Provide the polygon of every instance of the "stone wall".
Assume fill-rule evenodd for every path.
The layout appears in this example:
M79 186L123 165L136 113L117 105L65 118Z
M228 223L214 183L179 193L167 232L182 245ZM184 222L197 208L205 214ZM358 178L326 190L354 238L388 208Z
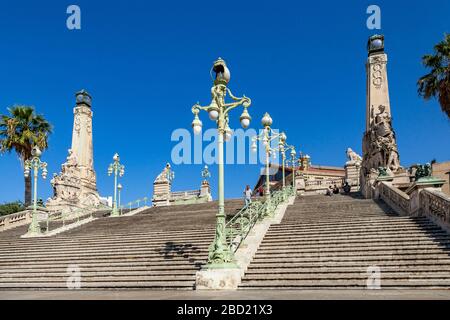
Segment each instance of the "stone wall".
M442 192L448 195L450 195L450 161L446 161L448 162L438 163L434 163L432 166L432 173L434 177L441 179L446 181L442 187Z

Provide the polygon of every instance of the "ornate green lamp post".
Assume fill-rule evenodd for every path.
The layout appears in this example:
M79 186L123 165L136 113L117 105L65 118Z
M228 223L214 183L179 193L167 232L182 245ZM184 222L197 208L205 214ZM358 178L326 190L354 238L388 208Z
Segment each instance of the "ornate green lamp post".
M218 174L218 211L216 215L216 228L215 239L210 249L208 260L207 268L211 269L216 268L232 268L236 267L233 254L229 249L226 242L225 225L224 196L224 140L228 141L231 137L232 132L229 126L229 114L231 110L241 105L244 109L240 117L241 127L248 128L251 118L247 110L251 103L250 99L244 96L240 98L234 96L227 87L230 80L230 72L224 60L220 58L213 64L211 75L214 71L213 87L211 89L212 100L209 106L201 106L197 103L191 108L195 118L192 123L193 130L195 134L200 134L202 127L202 123L198 116L201 110L207 111L211 120L216 122L218 134L218 163L219 167ZM226 103L224 99L228 93L233 102Z
M25 161L24 166L24 174L26 178L30 175L30 171L33 170L33 208L32 221L29 226L28 233L30 235L36 235L41 233L40 227L37 218L37 189L38 175L39 169L42 169L42 178L46 179L48 171L47 170L47 163L40 160L40 157L42 153L39 148L36 146L31 150L32 158Z
M109 165L108 170L108 176L111 176L111 174L114 174L114 191L113 208L111 214L111 216L116 217L114 216L119 216L119 213L117 205L117 182L118 176L122 177L124 174L124 165L120 164L119 160L120 160L118 153L116 153L113 157L114 162Z
M261 122L264 128L262 133L252 138L252 151L255 152L257 151L257 146L256 141L262 141L265 148L266 158L265 165L266 181L265 185L266 191L265 190L267 206L266 204L266 215L270 215L272 211L270 189L270 177L269 173L270 161L270 156L272 155L276 158L276 152L281 151L283 159L282 167L283 177L283 189L285 185L285 169L284 167L285 163L284 159L285 145L287 137L284 132L278 133L273 132L271 128L273 121L270 115L266 112L263 117ZM276 139L279 139L278 147L271 148L271 142Z

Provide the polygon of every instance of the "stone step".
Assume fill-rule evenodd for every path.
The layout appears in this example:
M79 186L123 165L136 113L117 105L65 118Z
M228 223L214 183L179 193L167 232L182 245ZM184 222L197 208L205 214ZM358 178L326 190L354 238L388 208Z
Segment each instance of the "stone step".
M275 231L269 230L267 233L267 237L274 238L290 237L288 236L299 238L312 237L316 238L319 237L342 236L345 234L349 236L363 236L365 235L370 236L376 235L381 237L384 235L390 235L401 234L400 230L405 233L428 234L434 233L438 234L444 231L438 227L428 227L420 228L410 227L404 228L392 228L370 229L363 229L357 230L350 232L340 232L339 230L333 231L324 230L323 232L311 231L294 232L290 233L287 229L285 232Z
M380 240L376 239L373 241L356 241L338 242L334 241L315 243L303 243L305 242L292 243L288 242L284 243L279 243L263 242L259 247L259 251L263 251L284 250L293 248L297 249L316 250L314 249L332 250L337 249L341 250L352 249L356 247L363 249L373 247L407 247L427 245L437 247L450 248L450 239L436 241L425 237L423 240L417 241L406 239L402 241L387 241L382 239Z
M4 249L0 250L0 257L7 256L14 254L23 254L27 253L36 254L44 254L63 253L83 251L88 252L98 250L123 250L127 249L134 250L132 249L153 250L165 250L169 251L190 249L194 249L198 247L208 247L213 240L213 236L208 239L200 239L183 241L171 242L173 241L157 243L146 241L140 241L125 243L117 243L113 242L101 244L90 244L80 243L73 247L61 246L56 246L49 248L46 246L25 246L19 249L15 248L14 253L10 250Z
M388 220L393 221L397 220L406 219L411 219L408 217L399 217L397 216L388 218L384 213L379 215L365 216L360 215L354 216L347 216L331 217L323 216L325 217L309 216L298 216L300 215L290 216L286 215L283 217L281 225L284 224L314 224L323 223L327 224L334 223L343 223L361 221L363 224L365 221Z
M299 267L297 266L292 268L286 267L254 268L256 267L249 268L246 272L246 277L252 275L256 275L264 277L269 274L274 275L295 274L293 275L302 274L333 274L362 273L367 275L367 268L374 266L367 264L366 265L359 267L340 266L310 267ZM419 272L437 272L435 273L443 272L450 273L450 265L449 263L441 265L415 265L417 264L399 266L395 265L387 266L378 266L383 274L386 272L408 272L412 274Z
M27 245L27 246L36 244L47 245L59 244L70 245L76 245L80 242L87 243L91 242L94 243L107 243L113 241L119 243L123 240L124 241L137 239L135 240L157 241L164 242L191 239L205 239L214 235L214 231L201 233L196 234L194 233L189 233L178 235L162 234L160 235L149 235L145 233L140 233L133 235L123 235L118 234L110 235L91 235L83 237L55 237L33 238L22 239L14 241L14 239L0 244L0 246L7 246L13 244L16 246Z
M366 218L362 217L355 218L349 219L330 219L326 220L324 219L315 221L305 222L300 218L298 219L288 219L290 218L283 219L282 223L274 225L272 226L295 225L315 225L319 224L324 226L331 225L337 225L354 224L378 222L388 222L393 223L397 221L400 222L413 222L417 223L424 222L431 222L427 217L414 218L406 216L388 217L384 216Z
M326 227L322 227L318 226L314 227L292 226L272 227L269 229L270 234L284 234L287 232L299 234L325 233L348 232L350 233L363 231L394 230L416 230L420 231L429 230L440 230L439 227L431 223L427 224L384 224L374 225L370 224L364 225L344 226Z
M313 214L315 213L337 215L340 213L357 214L371 213L378 214L387 214L396 216L395 212L391 210L376 205L354 206L350 205L346 206L341 205L341 206L312 206L299 206L294 204L287 209L287 213L309 214Z
M240 284L239 289L243 289L247 288L263 290L266 289L289 290L310 289L337 289L341 288L350 289L354 289L358 288L365 289L367 288L367 280L357 279L353 280L347 279L342 280L305 280L297 281L293 280L277 281L269 281L259 280L247 281L245 280ZM450 285L450 279L432 279L434 280L426 279L422 280L418 279L401 280L387 279L381 281L381 289L405 289L409 288L414 289L447 289Z
M357 251L348 250L340 251L322 251L318 250L310 252L304 252L292 250L293 251L281 251L261 252L257 252L255 256L256 259L261 259L265 257L277 257L281 258L288 257L299 257L303 258L316 257L358 257L362 256L367 257L382 255L396 256L403 255L428 255L433 254L448 255L449 251L439 248L422 249L420 248L391 248L384 250L368 250L368 249Z
M337 228L352 228L365 226L378 227L388 227L393 225L400 226L436 226L431 221L427 220L418 221L410 220L400 220L387 219L383 220L376 220L354 221L350 221L344 222L340 221L330 222L323 222L319 225L316 223L303 223L299 221L297 222L284 222L280 224L275 224L270 227L274 230L280 229L285 230L283 229L291 228L297 230L313 229L318 230Z
M0 254L0 259L4 261L27 258L25 259L57 258L69 257L104 256L113 256L126 253L127 254L139 254L151 257L156 256L163 256L165 257L187 255L203 255L208 253L208 246L204 245L199 247L192 247L180 250L181 251L174 250L166 252L164 247L158 250L145 250L145 248L130 248L126 247L113 249L105 248L97 250L90 250L80 251L77 249L55 252L50 251L46 253L45 251L27 253L27 252L12 253L6 254Z
M125 271L108 270L103 272L91 271L86 271L80 268L80 272L82 279L102 278L113 277L120 277L124 278L137 277L153 278L160 277L165 277L171 280L175 278L192 280L195 276L191 270L182 271L177 269L177 272L171 271L160 271L162 270L149 271L143 270L139 271L135 271L123 270ZM0 282L9 282L12 280L26 279L32 282L35 281L40 281L43 279L46 281L50 281L53 279L65 279L72 274L66 271L62 272L45 272L41 273L32 271L25 274L21 272L0 274Z
M132 258L118 259L114 257L107 259L77 259L54 261L33 261L29 260L4 262L0 260L0 269L2 270L8 268L52 268L52 267L59 268L67 268L68 265L74 264L86 268L90 266L131 266L129 265L138 266L158 267L181 266L200 266L205 264L208 258L206 257L192 259L182 258L175 258L159 260L150 260L148 257L136 256Z
M369 275L365 270L364 272L342 273L324 273L318 272L314 273L302 274L268 273L263 275L259 274L255 275L251 274L246 275L245 281L259 280L264 281L284 281L288 280L297 281L301 281L305 280L310 281L335 280L357 280L355 279L368 280ZM440 272L380 272L380 278L384 281L390 279L397 280L426 279L437 279L450 281L450 273Z
M290 235L288 234L284 236L276 235L278 236L266 236L263 241L263 244L273 244L289 242L296 242L305 244L314 243L320 243L353 241L362 242L381 239L385 241L397 241L411 239L411 240L422 239L448 239L450 236L444 231L437 231L429 234L425 233L418 233L409 235L395 234L396 233L384 234L382 238L377 233L371 234L346 235L340 234L323 236L319 235L312 236L294 235Z
M167 273L178 272L182 273L187 271L190 272L195 271L200 269L200 267L193 264L188 264L158 265L154 265L150 263L135 263L131 262L125 263L89 264L76 264L83 272L89 272L93 273L98 272L122 272L120 271L129 272L127 271L136 272L157 272ZM58 264L54 265L37 265L26 265L22 266L18 265L4 266L0 267L0 274L23 274L23 272L27 272L27 274L34 273L42 274L48 272L63 273L65 274L67 270L67 263L63 266Z
M444 253L426 254L420 254L416 255L411 253L405 254L383 254L366 256L364 255L350 255L344 256L342 255L338 256L334 255L330 256L321 256L299 257L287 257L271 255L269 256L259 256L257 253L253 260L254 263L292 263L315 263L319 266L328 262L357 261L364 262L371 261L376 264L385 260L391 261L404 260L420 260L443 259L447 259L448 254Z
M450 266L450 257L448 258L443 258L438 260L434 259L409 259L373 260L368 260L364 261L352 260L342 261L344 260L324 261L296 262L275 261L275 260L267 262L257 261L253 261L247 270L266 270L279 269L281 268L287 270L299 268L305 268L317 270L320 270L324 268L347 268L351 267L360 268L366 268L370 266L378 266L382 268L387 267L440 267L444 268Z
M297 246L293 245L288 245L281 247L270 247L272 248L260 247L258 250L258 254L277 254L281 253L285 254L300 255L304 256L306 253L346 252L350 251L355 252L359 252L363 251L369 253L369 252L388 251L405 251L418 249L426 251L431 250L450 252L450 242L448 246L444 246L437 244L413 244L395 245L389 244L373 246L371 245L359 245L329 248L321 246L313 247L308 247L306 248L300 245Z
M157 290L166 289L183 289L192 290L195 286L195 281L190 280L188 281L146 281L142 280L128 281L86 281L81 281L81 289L124 289L128 290L133 288L138 289L159 289ZM67 289L67 285L66 280L58 282L27 282L23 283L19 282L0 283L0 290L25 289Z
M17 257L6 257L1 259L0 263L0 267L7 262L19 262L34 261L35 263L38 261L76 261L79 259L93 257L98 260L101 259L135 259L139 257L146 258L150 261L158 261L180 259L187 259L202 258L208 256L208 250L204 250L200 252L188 252L184 254L176 254L172 255L156 254L141 251L133 252L109 252L85 253L49 256Z

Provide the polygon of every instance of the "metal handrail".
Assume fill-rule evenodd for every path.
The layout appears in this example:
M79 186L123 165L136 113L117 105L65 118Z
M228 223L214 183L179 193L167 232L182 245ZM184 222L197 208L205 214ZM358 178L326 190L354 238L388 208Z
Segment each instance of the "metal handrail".
M285 189L276 191L271 194L270 208L267 211L268 202L254 201L245 206L226 223L225 227L227 244L230 250L235 253L241 244L246 238L256 223L271 215L277 209L279 205L285 202L289 195L293 195L293 187L285 187ZM271 214L267 214L268 211Z
M133 208L136 209L137 209L141 207L141 203L144 205L142 206L147 206L147 201L149 201L149 199L148 197L144 197L127 203L126 206L125 205L121 205L119 208L119 215L122 215L123 213L123 209L127 208L125 207L127 206L129 209L129 211L132 211L132 207L133 205L137 205L138 206Z
M44 233L45 234L50 232L50 222L57 222L62 221L62 228L66 227L66 222L70 220L76 220L77 223L80 222L81 218L87 216L92 219L94 212L103 209L110 208L103 205L98 206L92 206L84 208L79 208L75 210L71 211L57 211L49 214L47 218L40 221L40 223L45 223L46 227Z

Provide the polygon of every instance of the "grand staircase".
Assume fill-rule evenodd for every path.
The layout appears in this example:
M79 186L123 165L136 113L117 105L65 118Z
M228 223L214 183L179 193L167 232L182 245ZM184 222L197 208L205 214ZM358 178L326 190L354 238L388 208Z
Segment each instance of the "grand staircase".
M134 216L114 218L102 217L88 224L61 234L46 238L35 238L21 239L20 235L26 233L27 226L19 227L0 233L0 289L66 289L73 284L73 277L79 270L81 289L151 288L156 289L193 289L195 284L195 273L207 261L208 247L214 239L215 217L217 202L211 203L150 208ZM243 205L243 201L239 199L225 201L226 213L233 216Z
M396 214L382 203L371 200L364 200L356 195L348 196L330 196L318 195L297 198L294 205L288 207L281 224L271 226L242 280L240 289L337 289L368 288L377 288L379 284L382 289L396 288L411 289L450 288L450 235L424 217L403 217Z

